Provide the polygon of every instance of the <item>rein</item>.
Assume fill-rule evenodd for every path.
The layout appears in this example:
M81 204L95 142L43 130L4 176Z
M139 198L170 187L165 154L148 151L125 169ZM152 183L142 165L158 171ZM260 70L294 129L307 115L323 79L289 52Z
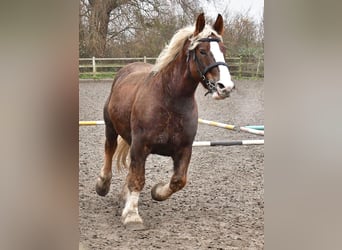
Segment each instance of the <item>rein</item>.
M205 96L210 93L212 93L217 90L216 86L214 81L210 80L206 77L206 73L208 73L212 68L217 67L220 65L222 65L228 67L228 66L229 65L224 62L216 62L206 67L204 67L202 63L199 61L197 55L196 57L195 49L194 49L189 52L194 54L192 56L195 63L196 63L196 67L201 79L206 85L208 89L208 91L205 95ZM200 42L218 42L222 41L218 38L211 38L207 37L209 38L204 38L197 40ZM200 69L200 65L204 69L203 73ZM189 59L189 54L188 57L187 62ZM188 66L189 68L189 63Z

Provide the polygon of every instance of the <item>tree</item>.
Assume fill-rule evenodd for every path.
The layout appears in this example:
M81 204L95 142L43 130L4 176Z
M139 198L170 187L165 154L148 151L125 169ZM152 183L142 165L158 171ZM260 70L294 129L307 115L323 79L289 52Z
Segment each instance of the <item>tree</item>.
M108 27L110 19L110 13L115 9L122 5L127 4L128 0L81 0L81 11L85 11L80 15L84 14L82 16L87 18L80 21L88 21L88 23L83 23L83 25L88 26L88 33L86 37L85 33L83 39L87 39L87 43L88 51L95 56L100 57L104 56L104 53L106 45L106 41L108 32Z
M254 55L260 49L258 28L260 27L248 16L248 12L244 13L240 13L230 17L226 19L225 31L224 36L224 40L228 45L227 49L229 55L234 56L242 55L245 56L249 56Z
M80 57L140 57L145 56L156 57L175 32L180 28L193 23L198 14L202 11L199 1L183 0L80 0L79 48ZM263 20L258 24L250 17L248 12L233 15L228 3L222 10L222 5L212 0L201 0L202 6L207 6L205 2L210 3L210 7L216 9L216 13L221 13L225 21L224 41L227 46L227 56L250 56L258 57L263 56L263 41L264 31Z
M120 43L130 41L135 38L137 33L143 33L154 25L159 23L163 16L172 17L176 17L176 20L189 20L193 21L194 17L197 13L198 3L190 0L149 0L145 1L139 0L81 0L80 5L80 55L84 55L100 57L104 57L109 53L106 50L108 41Z

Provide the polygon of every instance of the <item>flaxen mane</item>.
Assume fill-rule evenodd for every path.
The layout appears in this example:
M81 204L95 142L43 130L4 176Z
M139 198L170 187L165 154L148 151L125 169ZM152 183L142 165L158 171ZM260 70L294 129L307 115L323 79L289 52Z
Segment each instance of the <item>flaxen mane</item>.
M154 66L152 70L155 74L159 72L163 69L170 63L171 63L182 49L184 43L188 38L191 42L189 50L195 49L198 44L198 39L205 38L213 34L221 39L223 38L214 30L210 27L212 26L206 25L203 31L195 37L192 36L195 30L195 26L190 26L180 29L171 39L169 44L165 46L165 47L158 57Z

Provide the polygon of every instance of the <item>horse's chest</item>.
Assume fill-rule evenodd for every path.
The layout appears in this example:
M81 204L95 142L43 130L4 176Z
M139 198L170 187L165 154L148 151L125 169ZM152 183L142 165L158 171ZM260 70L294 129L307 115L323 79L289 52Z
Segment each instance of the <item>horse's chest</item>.
M191 145L196 134L197 128L197 114L195 109L187 109L187 112L177 112L162 108L155 109L153 106L150 108L146 108L144 113L139 113L133 121L132 126L133 130L132 131L134 137L139 139L142 143L151 148L151 153L152 153L170 156L180 148Z
M159 128L159 133L156 134L155 140L156 144L166 144L178 146L177 145L183 144L189 141L193 142L192 141L196 133L197 127L195 118L189 119L188 117L180 116L175 116L171 115L165 119L161 124Z

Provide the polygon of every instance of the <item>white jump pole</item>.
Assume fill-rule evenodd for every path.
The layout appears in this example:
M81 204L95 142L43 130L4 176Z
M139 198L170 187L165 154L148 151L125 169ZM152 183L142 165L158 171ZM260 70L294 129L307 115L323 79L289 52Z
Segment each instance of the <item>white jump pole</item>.
M197 141L193 142L193 147L202 146L227 146L246 145L262 145L264 144L264 140L241 140L237 141Z

